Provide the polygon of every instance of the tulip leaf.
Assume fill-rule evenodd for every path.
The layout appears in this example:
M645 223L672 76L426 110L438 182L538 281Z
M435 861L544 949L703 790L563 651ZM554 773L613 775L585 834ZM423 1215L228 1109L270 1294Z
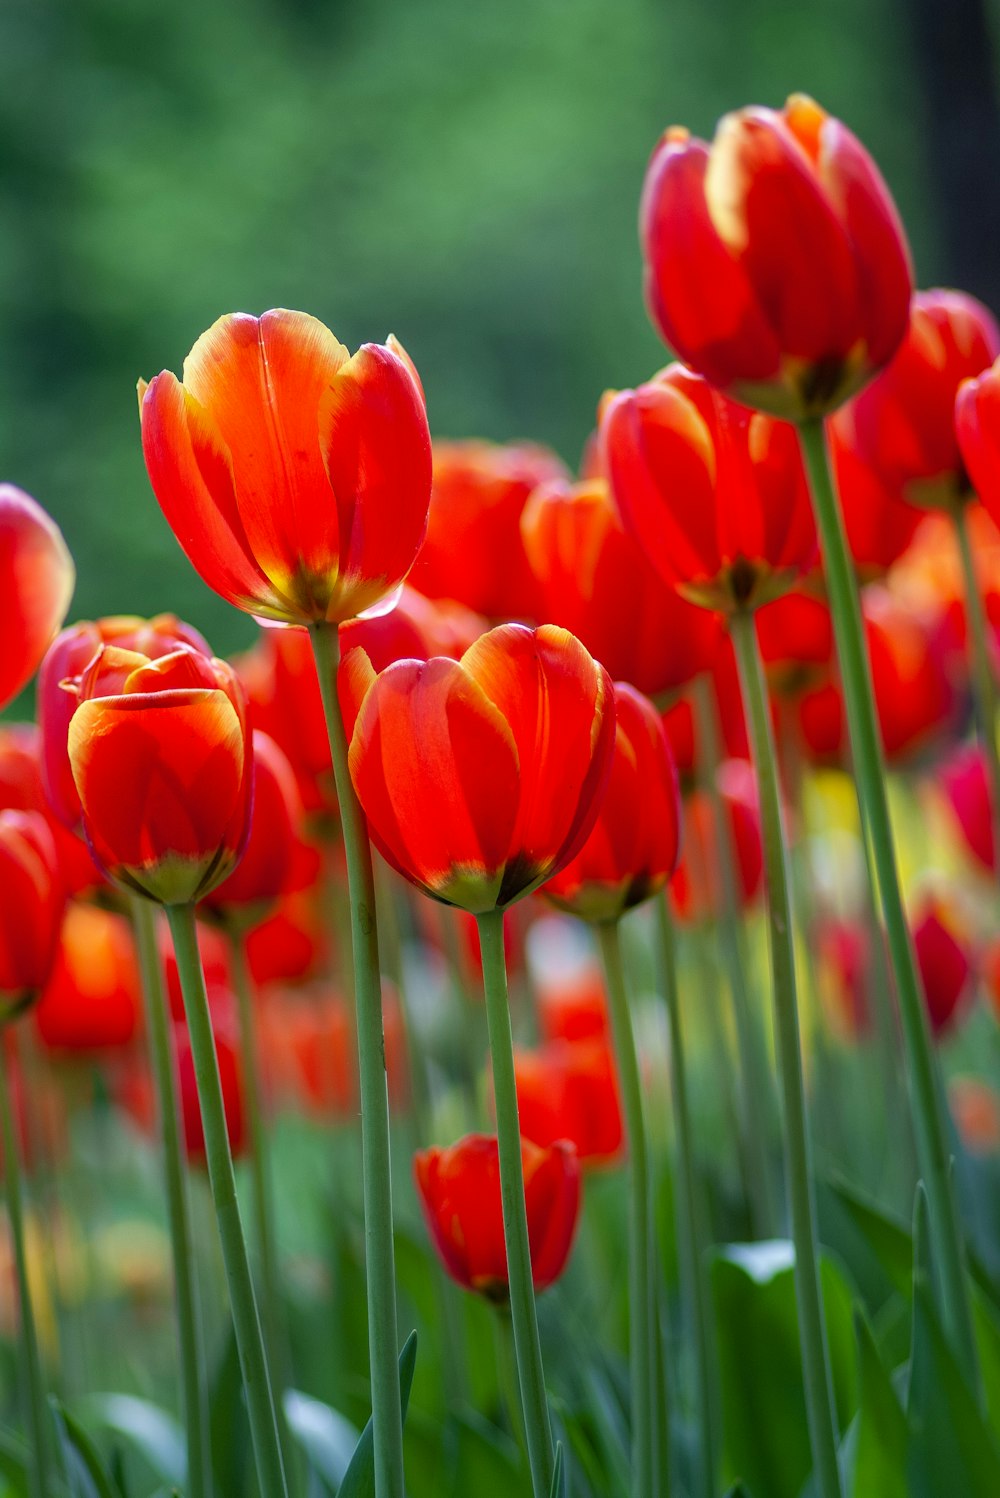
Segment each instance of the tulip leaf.
M888 1373L882 1365L872 1331L862 1310L857 1308L855 1322L859 1353L859 1375L860 1389L853 1473L849 1490L851 1498L909 1498L905 1474L908 1443L907 1422Z
M909 1227L901 1220L889 1215L877 1204L841 1181L822 1183L818 1197L823 1241L831 1246L850 1267L853 1277L871 1309L895 1292L908 1300L911 1288L912 1245Z
M77 1420L55 1396L50 1396L49 1401L58 1435L70 1491L74 1498L121 1498L121 1493L114 1483L93 1441Z
M87 1414L95 1422L123 1437L140 1453L159 1480L169 1486L183 1486L186 1470L186 1449L183 1429L172 1414L153 1402L127 1394L93 1395L86 1403Z
M568 1498L568 1482L564 1457L564 1448L560 1441L556 1447L554 1471L550 1492L550 1498Z
M9 1430L0 1429L0 1476L6 1484L12 1498L27 1498L28 1490L28 1471L29 1455L27 1447Z
M373 1421L370 1417L357 1443L347 1469L337 1490L337 1498L375 1498L375 1474ZM416 1358L417 1336L414 1330L408 1337L399 1357L399 1371L402 1411L404 1419L407 1411Z
M284 1397L284 1410L289 1429L299 1442L316 1472L329 1486L335 1493L343 1482L358 1444L359 1434L355 1426L336 1409L298 1390L288 1390Z

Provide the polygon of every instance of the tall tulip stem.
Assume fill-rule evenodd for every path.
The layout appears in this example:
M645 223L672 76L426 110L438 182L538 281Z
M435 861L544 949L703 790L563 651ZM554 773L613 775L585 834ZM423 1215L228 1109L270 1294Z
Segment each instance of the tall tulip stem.
M207 1405L207 1386L195 1284L195 1264L184 1156L182 1148L177 1084L171 1047L162 968L157 944L153 905L138 894L130 896L130 910L140 968L150 1060L156 1097L160 1138L162 1142L164 1186L173 1265L175 1310L177 1326L182 1399L187 1451L187 1487L191 1498L205 1498L211 1491L211 1463L205 1412Z
M336 626L318 622L310 631L331 750L347 865L359 1058L365 1234L376 1498L404 1498L404 1480L390 1162L389 1120L373 866L366 822L349 773L347 740L336 687L339 646Z
M19 1333L23 1363L24 1392L31 1449L30 1488L31 1498L48 1498L50 1469L47 1406L30 1289L25 1233L19 1148L10 1099L6 1059L0 1045L0 1134L2 1138L5 1197L14 1253L19 1309Z
M777 1057L784 1111L784 1145L787 1197L795 1255L795 1279L807 1414L817 1491L821 1498L841 1498L831 1372L820 1286L815 1204L806 1116L788 872L774 741L753 614L740 611L733 616L732 628L757 777L766 876Z
M238 1201L212 1026L198 944L194 907L188 904L166 907L182 989L202 1122L209 1179L216 1215L249 1420L261 1491L276 1498L287 1498L287 1489L265 1349Z
M550 1498L554 1467L554 1455L537 1320L529 1244L503 934L503 911L491 911L478 917L495 1098L502 1205L511 1312L521 1400L534 1498Z
M943 1294L946 1321L963 1369L975 1389L981 1388L962 1238L948 1150L942 1084L931 1044L930 1031L902 899L869 666L863 635L859 595L848 551L822 421L810 421L799 426L799 437L811 488L831 608L855 771L872 847L898 997L914 1117L919 1165L927 1192L930 1221Z
M990 655L986 615L975 564L968 523L967 505L961 505L954 511L954 523L961 561L965 597L972 681L980 733L988 775L995 856L1000 860L1000 756L998 752L996 732L996 689Z
M657 1410L654 1394L656 1384L653 1335L659 1323L651 1273L650 1171L640 1072L624 974L618 921L599 924L597 930L607 987L614 1047L620 1080L629 1162L629 1265L630 1373L632 1410L632 1480L636 1493L654 1493L654 1431L657 1418L666 1420L666 1412Z

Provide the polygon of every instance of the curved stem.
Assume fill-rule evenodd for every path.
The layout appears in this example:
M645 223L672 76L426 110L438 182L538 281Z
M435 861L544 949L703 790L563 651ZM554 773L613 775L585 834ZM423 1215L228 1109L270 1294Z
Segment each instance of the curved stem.
M989 785L993 836L997 859L1000 860L1000 755L998 751L996 733L996 690L990 658L986 616L976 571L968 524L967 505L959 505L952 514L960 553L965 595L971 672L980 737L985 757Z
M772 729L753 615L745 611L734 615L731 624L756 769L767 885L770 946L778 1067L783 1098L786 1183L795 1257L795 1279L807 1413L817 1490L822 1498L840 1498L841 1488L837 1457L836 1423L828 1348L820 1286L815 1207L805 1105L787 859Z
M30 1289L24 1223L19 1145L10 1101L6 1055L0 1042L0 1133L3 1145L3 1176L10 1229L13 1245L19 1302L19 1324L21 1352L24 1362L24 1394L31 1447L30 1490L33 1498L47 1498L50 1492L49 1475L50 1471L47 1406Z
M157 1102L159 1131L162 1142L164 1182L173 1265L175 1305L180 1361L182 1403L187 1447L187 1484L191 1498L204 1498L212 1489L211 1462L207 1426L203 1416L207 1406L207 1385L195 1286L195 1264L175 1071L171 1047L162 969L157 945L153 906L140 895L131 895L130 910L140 968L150 1060Z
M716 1402L710 1304L701 1233L701 1210L695 1166L692 1124L689 1103L682 1020L677 979L675 934L666 891L655 902L656 908L660 983L668 1014L670 1041L670 1064L678 1158L677 1229L679 1241L685 1246L682 1260L689 1277L685 1298L691 1310L694 1334L698 1403L697 1421L700 1453L700 1492L703 1498L713 1498L717 1487L716 1457L717 1437L715 1420Z
M376 1498L404 1498L404 1477L390 1163L389 1113L385 1062L374 875L366 822L350 776L346 735L336 688L339 647L336 627L320 622L310 630L331 749L347 864L359 1061L366 1260Z
M615 1053L620 1080L629 1162L629 1273L630 1373L632 1404L632 1480L636 1493L654 1493L654 1418L661 1413L654 1408L655 1375L653 1333L657 1318L650 1271L651 1249L650 1172L640 1072L625 984L618 921L599 924L597 930L606 980Z
M194 907L190 905L166 906L182 990L203 1128L207 1165L229 1293L232 1316L261 1491L276 1498L288 1498L274 1403L237 1194L214 1039L197 938Z
M503 937L503 911L492 911L478 916L478 923L494 1085L505 1245L507 1259L511 1314L526 1439L535 1498L550 1498L554 1456L535 1304L526 1211L518 1111Z
M857 783L872 846L899 1003L910 1084L919 1163L927 1193L931 1229L942 1286L946 1322L962 1366L974 1389L982 1391L956 1198L948 1148L942 1085L931 1044L929 1025L903 905L882 762L882 754L856 580L852 571L821 420L801 424L799 438L809 478L822 549Z

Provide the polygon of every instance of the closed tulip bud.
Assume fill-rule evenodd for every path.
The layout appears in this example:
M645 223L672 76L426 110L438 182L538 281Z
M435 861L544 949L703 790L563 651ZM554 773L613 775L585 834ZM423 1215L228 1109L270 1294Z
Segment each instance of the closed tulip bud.
M614 744L614 693L609 679L574 637L549 625L533 630L513 624L487 632L459 660L401 661L377 676L361 649L343 658L339 691L351 737L348 763L375 845L395 868L431 896L478 914L508 906L551 877L581 849L596 818Z
M60 530L36 501L12 484L0 484L0 638L4 642L0 658L0 709L4 706L28 683L37 670L48 646L66 616L75 586L75 568Z
M241 313L222 317L197 341L184 363L182 382L166 370L139 388L143 452L153 490L181 546L204 581L231 604L255 615L293 623L340 622L366 611L395 590L411 568L425 530L430 493L431 450L423 392L412 364L396 340L362 346L353 356L320 321L301 313L276 309L258 318Z
M677 867L680 835L680 796L677 775L663 723L652 704L627 683L615 685L616 728L613 760L594 826L578 854L542 887L542 893L556 905L588 921L613 921L663 888Z
M537 1145L549 1147L564 1139L573 1145L581 1164L609 1164L619 1159L623 1151L624 1133L618 1077L612 1052L607 1038L591 1038L571 1041L555 1040L534 1051L515 1051L515 1073L521 1134Z
M90 905L75 903L67 907L54 968L34 1011L34 1023L43 1045L49 1050L72 1053L102 1052L127 1046L139 1031L141 1007L140 979L134 942L129 924L121 915Z
M62 883L68 897L104 883L82 835L68 829L52 810L44 785L41 762L42 747L40 730L36 724L16 723L0 727L0 808L38 812L44 816L54 839Z
M612 491L624 522L659 573L691 602L726 613L760 606L788 590L817 560L817 540L804 472L793 427L735 404L681 365L672 365L645 386L615 394L602 407L601 434Z
M249 833L243 854L234 871L210 892L206 901L207 908L218 918L245 926L256 925L291 883L297 845L302 839L303 810L294 772L282 749L266 734L256 729L252 735L253 777L253 797Z
M68 752L87 836L96 859L108 877L165 905L201 900L235 868L247 837L253 772L244 693L229 665L185 646L159 658L105 644L75 683L79 703L69 723Z
M657 330L678 355L718 388L748 405L795 422L825 415L866 384L891 358L905 335L912 281L908 250L896 209L875 164L852 133L811 99L794 94L781 112L754 106L723 117L711 144L691 138L685 129L669 129L654 152L645 181L640 216L647 302Z
M414 1156L414 1171L428 1231L446 1269L460 1285L498 1303L508 1299L508 1275L503 1223L497 1137L471 1134L447 1149L428 1149ZM544 1289L560 1276L568 1260L579 1211L581 1178L574 1149L564 1141L544 1150L522 1139L522 1160L532 1277L536 1291Z
M5 1018L32 1001L47 982L55 960L64 905L64 892L59 872L55 842L45 818L37 812L0 810L0 1018Z

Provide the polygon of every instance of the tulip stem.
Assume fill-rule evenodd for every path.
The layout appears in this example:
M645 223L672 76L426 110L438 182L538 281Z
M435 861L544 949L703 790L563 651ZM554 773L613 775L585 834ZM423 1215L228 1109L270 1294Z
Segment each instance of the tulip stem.
M717 1488L716 1459L716 1404L710 1302L702 1243L702 1219L695 1163L676 958L676 938L666 890L656 901L659 975L669 1022L671 1077L679 1168L676 1211L678 1239L683 1245L682 1265L689 1279L684 1299L691 1309L694 1334L698 1401L697 1422L700 1452L700 1493L703 1498L714 1498Z
M212 1491L211 1458L204 1412L207 1408L207 1387L194 1277L195 1265L187 1184L181 1138L177 1083L172 1053L162 971L154 921L154 906L138 894L130 896L130 909L141 975L148 1045L158 1112L159 1134L162 1141L164 1185L173 1263L175 1309L180 1360L181 1390L187 1449L187 1486L191 1498L204 1498Z
M659 1322L651 1272L652 1242L650 1207L650 1171L640 1071L624 974L618 921L599 923L597 933L605 973L614 1046L621 1088L629 1164L629 1265L630 1369L632 1421L632 1479L636 1493L654 1494L654 1432L656 1419L666 1421L666 1412L656 1409L653 1331Z
M23 1387L32 1455L30 1469L30 1492L33 1498L48 1498L50 1491L47 1405L31 1296L25 1235L19 1146L11 1107L6 1056L0 1043L0 1131L3 1147L3 1173L8 1217L13 1244L19 1303L19 1327L24 1379Z
M349 773L347 740L336 687L340 648L336 627L320 621L310 631L331 750L348 873L361 1102L364 1210L376 1498L404 1498L404 1478L390 1162L389 1117L373 865L366 822Z
M1000 756L998 752L996 732L996 690L990 656L985 610L976 571L968 523L968 506L960 503L954 511L954 524L960 553L965 595L971 671L980 736L985 756L989 787L993 838L996 859L1000 864Z
M733 615L731 623L757 776L766 878L777 1060L784 1107L784 1147L787 1197L795 1255L795 1280L807 1415L817 1492L823 1498L839 1498L842 1492L838 1465L836 1423L829 1355L820 1285L815 1203L806 1115L787 858L772 726L753 614L743 610Z
M207 1164L227 1282L252 1439L262 1494L288 1497L273 1396L239 1205L211 1020L198 944L194 906L186 904L166 907L182 990L203 1129Z
M492 911L479 915L478 923L495 1097L502 1206L511 1313L523 1415L534 1498L550 1498L554 1467L554 1455L537 1321L528 1232L503 933L503 911Z
M858 789L872 847L901 1016L920 1167L928 1198L929 1216L942 1289L946 1322L963 1370L975 1390L981 1393L981 1378L974 1336L964 1250L947 1140L942 1083L931 1044L929 1025L902 899L868 659L865 648L857 583L851 566L822 423L818 420L801 423L799 433L820 537Z

